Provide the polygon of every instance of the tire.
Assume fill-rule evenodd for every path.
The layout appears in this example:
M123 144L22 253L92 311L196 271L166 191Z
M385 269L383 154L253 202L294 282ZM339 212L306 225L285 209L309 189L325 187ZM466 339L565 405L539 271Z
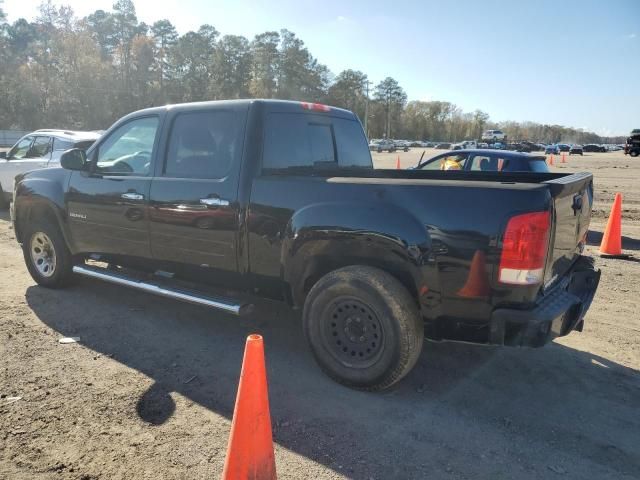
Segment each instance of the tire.
M303 324L305 335L315 358L322 370L334 380L349 387L370 391L384 390L404 377L414 366L421 352L424 338L424 324L415 300L399 281L382 270L366 266L350 266L333 271L321 278L310 291L305 302L303 314Z
M43 218L29 223L25 226L24 241L22 246L24 259L28 270L32 278L40 285L47 288L62 288L67 286L72 282L73 276L72 269L73 265L72 256L60 231L59 227L49 219Z
M639 151L637 150L633 150L629 152L629 155L632 157L637 157L639 155Z

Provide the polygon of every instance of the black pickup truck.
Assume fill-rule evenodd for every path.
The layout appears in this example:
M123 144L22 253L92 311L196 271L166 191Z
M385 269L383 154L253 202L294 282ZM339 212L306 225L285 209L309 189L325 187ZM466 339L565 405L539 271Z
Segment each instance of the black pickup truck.
M406 375L419 357L425 336L437 340L459 340L491 345L538 346L574 330L580 330L600 279L591 259L583 255L593 196L591 173L374 170L362 126L351 112L318 104L264 100L240 100L167 106L135 112L116 122L88 151L68 150L61 159L62 167L29 172L16 177L12 209L16 235L22 246L27 268L38 284L56 289L81 276L89 276L156 294L206 305L239 315L249 313L256 295L282 300L302 310L303 329L318 363L328 375L349 386L371 390L386 388Z

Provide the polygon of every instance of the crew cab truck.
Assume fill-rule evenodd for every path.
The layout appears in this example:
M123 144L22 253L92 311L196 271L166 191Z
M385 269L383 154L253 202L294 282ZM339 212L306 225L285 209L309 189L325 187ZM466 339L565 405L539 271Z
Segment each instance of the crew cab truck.
M60 168L33 171L16 177L12 212L17 240L22 245L26 266L36 283L57 289L84 275L161 295L210 306L236 315L251 314L251 299L258 295L279 299L302 311L302 326L313 354L324 371L339 382L359 389L376 390L391 386L409 372L420 355L425 335L436 340L460 340L486 344L536 347L582 327L600 277L591 260L583 255L593 196L591 173L375 170L361 124L351 112L323 105L270 100L239 100L166 106L134 112L115 123L87 152L72 149L63 154Z

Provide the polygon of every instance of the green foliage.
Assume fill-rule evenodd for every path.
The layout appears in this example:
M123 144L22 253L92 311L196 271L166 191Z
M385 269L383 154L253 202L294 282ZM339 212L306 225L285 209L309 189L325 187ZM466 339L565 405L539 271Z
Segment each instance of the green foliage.
M346 70L333 77L327 67L314 58L300 38L288 30L264 32L249 40L242 36L222 35L211 25L202 25L198 30L179 35L170 20L164 19L148 25L138 20L133 0L116 0L111 11L97 10L83 19L76 18L71 9L46 0L40 5L38 17L32 23L21 18L8 25L0 0L0 113L0 128L34 129L43 127L91 129L104 129L121 116L135 109L168 103L233 98L275 98L322 102L354 111L367 126L370 136L455 141L478 138L485 128L501 128L514 140L529 140L551 142L601 142L597 135L555 125L508 122L494 124L485 112L465 113L449 102L407 102L407 95L395 79L387 77L370 92L368 75L360 71Z

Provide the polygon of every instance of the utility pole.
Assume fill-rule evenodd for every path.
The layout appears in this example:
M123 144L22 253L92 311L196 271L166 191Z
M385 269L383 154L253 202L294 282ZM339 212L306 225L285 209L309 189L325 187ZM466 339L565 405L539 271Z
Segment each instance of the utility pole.
M368 124L369 108L369 85L373 83L371 82L367 79L366 81L365 79L366 96L365 109L364 128L367 139L369 138Z

